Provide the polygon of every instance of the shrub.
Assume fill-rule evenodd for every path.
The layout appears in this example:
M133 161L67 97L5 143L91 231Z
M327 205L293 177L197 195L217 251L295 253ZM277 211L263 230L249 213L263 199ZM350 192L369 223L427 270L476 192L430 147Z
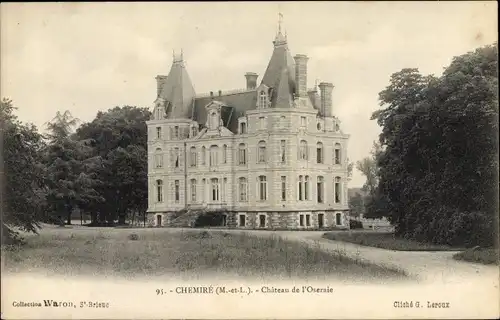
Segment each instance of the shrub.
M139 240L139 236L135 233L131 233L133 234L129 234L128 239L134 241Z
M351 219L350 220L350 229L362 229L363 227L363 226L362 222L357 220Z

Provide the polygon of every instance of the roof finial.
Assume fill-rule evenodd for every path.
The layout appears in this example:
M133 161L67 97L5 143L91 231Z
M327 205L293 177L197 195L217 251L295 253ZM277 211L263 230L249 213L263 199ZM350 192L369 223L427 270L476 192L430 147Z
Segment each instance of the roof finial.
M172 49L172 56L174 62L175 60L175 49Z
M283 18L283 14L280 12L277 14L279 15L278 24L278 33L281 33L281 27L283 20L282 22Z
M181 56L180 57L182 62L183 60L183 50L181 47Z

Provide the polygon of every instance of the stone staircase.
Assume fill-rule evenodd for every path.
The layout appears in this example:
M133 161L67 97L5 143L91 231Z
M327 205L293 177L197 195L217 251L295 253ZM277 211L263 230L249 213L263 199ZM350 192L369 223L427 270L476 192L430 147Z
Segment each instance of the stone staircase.
M194 210L188 210L184 213L174 219L170 222L168 226L171 227L179 227L181 228L194 227L195 222L197 218L201 215L205 213L205 211L203 210L198 209Z

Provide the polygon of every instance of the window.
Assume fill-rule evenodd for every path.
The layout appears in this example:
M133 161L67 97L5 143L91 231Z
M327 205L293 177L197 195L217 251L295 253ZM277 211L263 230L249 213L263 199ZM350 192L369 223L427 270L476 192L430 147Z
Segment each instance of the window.
M244 214L240 214L239 217L239 226L241 227L245 227L246 221L246 216Z
M323 203L324 201L324 179L322 176L318 176L317 179L317 202L319 203Z
M162 116L162 114L160 106L157 106L156 114L157 112L156 119L158 120L162 118L161 114Z
M279 124L281 128L285 128L286 126L286 118L285 116L281 116L280 119Z
M191 193L191 202L196 202L196 179L191 179L190 183Z
M321 123L318 122L317 125L317 130L320 131L321 129Z
M341 213L336 213L336 225L342 225L342 217Z
M220 187L219 182L217 178L212 178L211 181L212 201L219 201L220 197Z
M281 140L280 143L280 160L283 164L284 163L286 162L286 140Z
M260 214L259 217L259 226L260 228L264 228L266 225L266 215L262 214Z
M267 180L266 176L259 176L259 200L263 201L267 200Z
M306 141L305 140L301 140L300 142L299 151L299 159L302 160L307 160L308 158L308 146Z
M258 162L261 163L262 163L266 162L266 145L265 141L260 141L258 144Z
M174 189L175 197L175 201L176 203L179 202L180 198L180 189L179 180L175 180L174 188L175 190Z
M267 108L267 93L263 90L262 90L259 95L259 108Z
M245 144L241 143L240 145L239 143L238 153L238 157L239 165L246 165L246 148Z
M177 168L179 168L180 164L180 155L179 148L174 148L174 166Z
M320 141L319 143L318 141L316 150L317 152L317 156L316 154L317 159L317 163L323 163L323 145Z
M306 216L306 226L310 226L311 225L310 216L309 214L306 214L305 218Z
M196 167L197 161L197 154L196 149L194 146L190 148L190 163L191 167Z
M305 215L301 214L299 216L299 224L300 226L304 226L304 216Z
M154 160L155 158L155 167L158 168L162 168L163 166L163 154L161 152L163 151L159 148L156 149Z
M163 202L163 182L162 180L158 180L156 181L157 197L157 202Z
M197 129L196 127L192 127L191 129L191 133L193 138L197 136Z
M300 124L301 128L305 128L306 126L306 117L302 116L301 119L301 120Z
M224 164L227 163L227 145L224 144L223 147L222 153L223 151L222 157L222 161Z
M213 144L210 148L210 154L209 165L212 166L216 166L218 163L218 146L214 145Z
M201 152L201 164L204 165L206 164L206 149L203 145Z
M286 176L281 176L281 199L282 201L286 201Z
M335 203L341 203L341 179L340 177L336 177L335 179L334 190L335 199Z
M244 177L240 177L239 180L239 201L242 202L246 202L247 200L247 179Z
M305 176L304 189L304 200L309 200L309 176Z
M211 115L211 129L217 129L219 127L219 123L218 119L217 114L216 112L212 112Z
M161 127L156 127L156 137L157 139L161 139L161 136L162 132Z
M338 143L336 143L335 146L335 155L334 153L335 160L334 158L335 162L333 163L337 164L341 164L341 145Z
M206 184L206 179L202 179L202 181L200 187L201 187L200 189L200 193L202 202L205 202L206 198L205 186Z
M266 128L266 126L265 117L259 117L259 129L261 130L265 130Z
M240 125L240 134L246 134L246 124L245 122L241 122Z
M302 201L303 199L303 176L299 176L298 191L298 197L299 201Z
M174 128L174 136L177 140L179 137L179 128L180 127L176 126Z

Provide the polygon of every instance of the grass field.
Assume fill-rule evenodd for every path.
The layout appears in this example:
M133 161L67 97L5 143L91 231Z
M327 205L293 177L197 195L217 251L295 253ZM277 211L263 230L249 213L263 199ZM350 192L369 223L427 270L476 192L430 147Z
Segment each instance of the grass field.
M95 274L107 276L124 276L128 277L169 275L197 277L215 274L226 276L233 275L275 279L306 278L310 279L327 278L349 280L403 279L407 276L402 271L365 263L349 258L342 252L326 252L317 247L293 241L286 241L276 236L262 237L240 233L230 233L219 231L148 229L81 228L77 229L61 228L46 228L38 235L30 235L26 237L26 244L21 247L12 247L7 250L2 250L5 272L18 272L44 270L59 274L72 275Z
M323 237L330 240L342 241L367 246L400 251L459 251L463 248L456 248L444 245L437 245L428 243L424 243L395 237L393 233L385 232L369 232L358 231L360 232L332 233L325 233Z

